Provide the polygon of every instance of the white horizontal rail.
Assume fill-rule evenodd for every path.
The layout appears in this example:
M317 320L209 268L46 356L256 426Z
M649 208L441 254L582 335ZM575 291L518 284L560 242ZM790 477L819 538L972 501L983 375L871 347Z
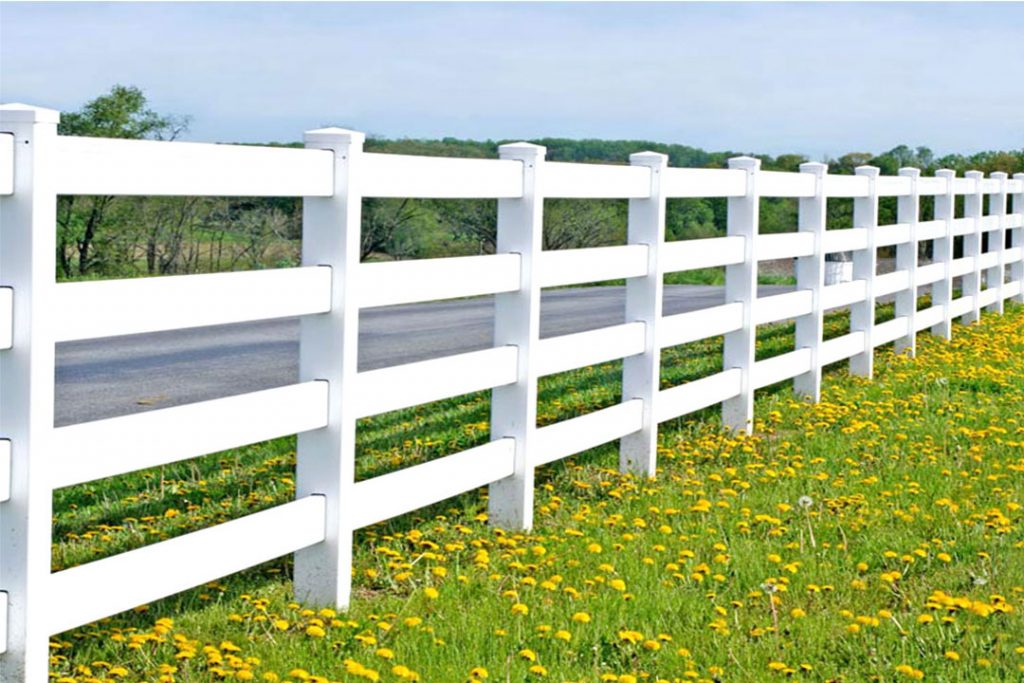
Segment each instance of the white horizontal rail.
M901 316L892 320L876 325L873 332L872 341L875 347L888 343L905 336L909 333L909 318L905 316Z
M91 281L57 284L55 301L56 341L67 341L252 321L327 312L331 307L331 269L327 267L301 267L294 268L227 273L173 276L126 280Z
M959 277L973 272L975 259L971 255L953 260L950 265L951 277Z
M520 286L520 256L516 254L497 254L493 255L366 263L358 265L358 288L357 295L360 307L367 308L492 294L517 290Z
M976 191L976 181L972 178L953 178L953 186L954 194L960 195L967 194L974 194Z
M57 194L74 195L221 196L331 196L333 192L333 154L323 150L280 148L275 147L130 140L61 136L56 138L55 187Z
M916 329L915 332L929 328L943 321L945 316L945 308L941 305L936 305L916 312L914 320Z
M537 265L540 287L551 287L635 277L646 275L648 262L648 246L640 244L562 250L547 250L540 253Z
M856 331L836 338L824 341L819 355L822 365L826 365L850 358L865 351L865 333L861 331Z
M911 194L912 186L910 178L903 176L889 176L879 175L876 181L876 187L880 196L905 196Z
M753 365L752 378L752 383L755 388L760 388L804 374L811 369L811 348L802 348L757 362Z
M9 501L11 493L11 442L7 439L0 439L0 503Z
M876 297L880 297L906 290L909 286L910 279L908 271L902 270L877 276L875 280L874 291Z
M868 179L864 176L848 175L830 175L825 175L824 184L824 192L827 197L846 198L867 197L869 192L869 184Z
M939 239L945 237L946 231L946 220L935 220L918 223L916 231L916 237L918 241L925 241L935 239Z
M352 506L355 528L362 528L435 503L510 476L514 473L515 439L503 438L458 453L358 482L354 485Z
M919 287L937 282L941 280L945 277L945 264L940 262L917 267L916 283Z
M950 304L950 317L955 318L963 315L973 310L973 296L967 295L954 300Z
M825 310L846 306L864 301L867 296L867 282L863 280L854 280L848 282L825 286L822 291L822 305Z
M868 242L868 230L864 228L829 230L825 232L824 239L824 251L827 253L862 250L867 248Z
M904 244L910 241L910 225L903 223L897 224L881 226L877 228L876 237L876 247L883 247Z
M1000 292L998 288L993 286L980 292L979 297L980 306L984 307L997 302L1000 298Z
M535 436L536 464L540 465L550 463L619 438L640 430L643 426L642 411L644 402L640 399L631 399L619 404L538 429Z
M648 167L640 166L553 162L546 162L544 168L543 192L545 197L556 198L649 198L651 193L651 171Z
M792 173L773 171L761 171L758 177L758 191L761 196L785 198L813 197L815 193L816 179L813 174L803 173Z
M948 187L946 179L939 177L919 177L917 180L917 190L920 195L927 196L931 196L945 194Z
M544 376L619 359L643 353L645 347L646 325L642 322L633 322L614 326L542 339L538 343L536 358L537 376Z
M1005 217L1007 228L1015 228L1024 226L1024 214L1019 213L1017 214L1010 214ZM1019 192L1024 190L1017 190ZM1023 180L1021 184L1024 184Z
M682 385L659 391L655 405L656 422L661 422L695 412L722 402L739 395L741 391L742 373L739 368L732 368L722 372L692 381Z
M5 591L0 591L0 655L4 654L7 650L8 646L8 637L7 633L9 616L9 604L8 593Z
M1012 247L1014 248L1007 249L1005 253L1005 264L1009 265L1015 263L1024 259L1024 248L1020 247Z
M980 227L983 232L988 232L998 230L1001 228L1001 216L997 215L989 215L981 218L980 223Z
M6 196L12 194L14 190L14 136L9 133L0 133L0 195Z
M960 236L973 233L975 229L974 218L961 218L953 220L953 225L952 234L955 236Z
M1002 290L1004 299L1019 296L1024 288L1024 284L1020 281L1016 281L1004 284Z
M666 168L661 183L661 190L667 198L683 198L740 197L746 193L746 176L744 172L732 169L704 169Z
M792 232L790 233L779 233L760 235L758 239L756 256L759 261L803 257L813 254L815 238L814 234L810 232Z
M58 633L137 606L208 582L310 546L322 541L325 536L325 499L321 496L311 496L182 536L52 574L48 580L49 631Z
M755 325L761 325L795 318L808 314L812 311L813 299L813 293L810 289L794 291L767 297L758 298L754 306L753 320Z
M983 270L997 266L999 262L999 252L987 252L977 257L978 267Z
M359 160L359 189L364 197L433 198L521 198L523 191L523 165L517 160L450 158L371 153L364 153Z
M659 258L665 273L733 265L743 262L745 238L741 236L722 237L666 242L661 248Z
M365 417L513 383L517 380L518 351L514 346L505 346L362 372L357 375L357 417Z
M741 303L731 303L722 305L664 317L659 323L659 345L664 348L692 342L729 333L741 329L743 324Z
M0 287L0 350L5 350L11 348L13 339L13 289L8 287Z
M198 456L323 427L328 423L328 384L320 380L146 412L66 426L54 430L50 475L52 488L58 488L180 461Z

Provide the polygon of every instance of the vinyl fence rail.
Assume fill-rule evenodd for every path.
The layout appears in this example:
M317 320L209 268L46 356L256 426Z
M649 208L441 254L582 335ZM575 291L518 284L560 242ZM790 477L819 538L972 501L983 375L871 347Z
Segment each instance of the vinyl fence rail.
M497 160L418 157L365 153L361 133L332 128L307 132L305 149L58 137L58 112L22 105L0 107L0 470L0 680L46 682L49 636L293 552L297 599L344 607L350 602L353 530L488 484L491 521L497 525L528 530L533 522L534 468L619 438L622 469L654 476L657 423L721 403L725 423L738 431L752 429L755 389L792 378L797 393L818 400L823 365L848 361L853 372L870 378L875 347L890 343L913 354L918 330L949 338L952 320L975 321L983 309L1001 312L1006 299L1024 300L1024 175L939 172L932 178L908 167L892 178L863 166L852 176L829 175L823 163L805 163L798 174L762 171L756 158L732 158L727 169L671 169L664 155L641 151L623 166L545 162L545 148L525 143L503 145ZM303 196L302 267L266 271L62 284L55 283L55 198L61 194ZM300 382L291 386L82 424L53 428L55 342L284 317L301 316ZM296 500L239 519L63 571L51 572L52 490L290 434L298 434ZM363 197L498 198L497 254L394 263L359 263L360 214ZM356 371L359 308L483 294L495 294L494 346L490 349L365 372ZM356 419L479 390L493 391L490 443L363 482L354 477ZM564 251L541 250L544 198L628 198L627 245ZM538 336L541 288L625 277L625 323L553 339ZM623 358L623 403L537 429L537 377ZM727 236L681 242L665 242L665 200L680 197L728 197ZM678 315L662 315L663 275L670 272L725 266L725 304ZM723 371L673 388L659 389L660 349L724 334ZM758 234L760 197L799 198L799 230L784 234ZM758 299L756 287L759 260L795 257L797 291ZM755 362L756 326L795 318L796 342L792 352ZM853 250L854 281L825 286L825 255ZM826 231L827 200L854 198L854 228ZM851 332L823 341L823 313L838 306L851 308ZM879 197L898 197L898 224L878 226ZM877 275L877 252L882 246L896 246L896 272ZM895 294L896 318L876 324L875 300ZM934 239L934 264L918 265L918 243ZM920 196L935 196L935 220L920 221ZM931 306L918 311L917 289L931 286ZM953 242L964 237L964 256L954 259ZM963 217L954 212L957 195L965 196ZM962 295L954 299L953 278L962 278Z

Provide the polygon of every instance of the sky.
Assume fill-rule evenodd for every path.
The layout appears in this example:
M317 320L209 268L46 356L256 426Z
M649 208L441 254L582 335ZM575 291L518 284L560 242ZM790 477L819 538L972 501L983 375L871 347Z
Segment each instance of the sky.
M552 137L647 140L685 144L716 151L804 154L815 160L852 151L882 152L900 144L929 146L938 153L1024 148L1024 3L242 3L4 3L0 3L0 99L72 111L117 83L142 87L155 111L192 116L189 140L233 142L297 141L309 129L336 124L383 137L502 139Z

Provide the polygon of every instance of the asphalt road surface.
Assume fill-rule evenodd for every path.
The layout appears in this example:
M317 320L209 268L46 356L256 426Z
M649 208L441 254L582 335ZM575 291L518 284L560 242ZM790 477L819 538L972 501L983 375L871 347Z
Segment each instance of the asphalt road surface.
M298 319L277 320L57 344L55 426L61 426L287 385L298 381ZM361 312L359 370L366 370L487 348L492 345L493 297L371 309ZM624 287L594 287L544 291L541 310L541 337L549 337L624 323ZM724 288L712 286L666 286L664 314L685 312L724 303ZM761 286L761 297L792 290L786 286Z

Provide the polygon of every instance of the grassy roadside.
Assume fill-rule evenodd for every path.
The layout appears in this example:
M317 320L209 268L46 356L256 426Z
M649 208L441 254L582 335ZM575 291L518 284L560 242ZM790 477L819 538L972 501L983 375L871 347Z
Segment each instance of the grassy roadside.
M748 439L720 433L712 414L662 425L659 478L648 482L615 472L615 449L609 445L539 471L537 526L532 534L505 533L485 525L485 499L475 492L360 532L356 562L357 600L343 616L290 603L287 559L54 638L52 674L66 682L100 680L426 680L683 680L762 681L789 675L809 680L1019 680L1024 673L1024 535L1020 499L1024 484L1024 308L968 328L958 327L952 344L921 335L918 361L880 352L874 384L832 372L821 404L810 406L777 387L759 394L757 436ZM56 493L54 567L63 568L282 502L292 497L293 440L285 439ZM359 477L371 476L487 441L488 398L480 394L369 419L360 424ZM541 385L540 422L546 424L618 402L618 362L547 378ZM663 385L674 385L721 369L718 340L667 350ZM792 349L792 325L776 325L759 333L760 358ZM844 332L842 317L832 317L827 336Z

